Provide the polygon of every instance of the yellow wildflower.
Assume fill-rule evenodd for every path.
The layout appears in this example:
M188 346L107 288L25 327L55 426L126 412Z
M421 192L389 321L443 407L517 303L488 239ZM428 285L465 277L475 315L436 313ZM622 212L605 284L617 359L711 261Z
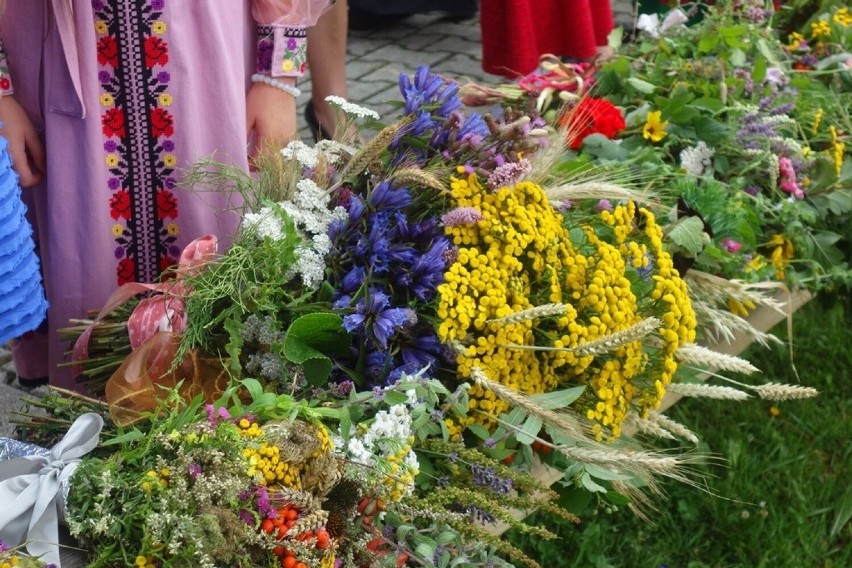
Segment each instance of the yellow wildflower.
M841 26L846 27L852 24L852 15L847 7L843 7L838 9L832 17L833 21L840 24Z
M812 135L816 135L818 131L819 126L824 113L823 109L819 108L815 114L815 115L811 131Z
M103 21L99 20L95 22L95 30L98 35L103 35L107 33L108 29L107 24Z
M789 44L786 46L788 50L793 51L797 50L802 44L805 39L801 33L797 32L793 32L788 36L789 40Z
M665 128L669 121L662 122L661 117L662 111L653 111L646 114L646 123L643 129L643 137L646 139L650 139L653 143L659 142L665 138L667 134Z
M114 105L114 100L113 96L108 93L103 93L100 97L100 103L105 107L110 107Z
M167 29L167 25L162 21L157 21L152 24L151 29L152 32L157 35L163 35Z
M770 256L772 264L776 272L776 277L779 281L784 279L786 268L794 255L794 246L792 242L781 234L775 234L769 241L768 246L773 248Z
M811 37L817 39L827 37L831 34L831 30L830 26L827 21L823 20L819 20L811 23Z

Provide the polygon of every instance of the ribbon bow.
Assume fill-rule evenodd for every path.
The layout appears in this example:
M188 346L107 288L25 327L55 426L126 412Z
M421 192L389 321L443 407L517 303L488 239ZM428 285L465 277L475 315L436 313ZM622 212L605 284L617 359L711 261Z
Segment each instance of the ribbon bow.
M88 346L91 334L100 321L119 306L138 294L149 292L159 292L159 294L143 299L134 309L127 322L129 337L132 349L136 349L159 331L180 333L184 330L186 322L184 299L191 289L185 278L198 275L207 264L215 258L217 250L217 240L214 235L208 234L194 240L183 250L179 260L174 280L156 284L131 282L121 286L111 295L96 318L78 338L74 346L72 357L73 362L88 359ZM78 367L73 370L78 374L83 371Z
M60 566L58 535L59 522L64 519L65 502L62 485L67 484L83 457L97 446L104 420L97 414L86 413L77 419L60 442L51 449L49 456L26 456L0 462L0 501L4 508L0 517L0 537L9 545L14 547L26 543L27 552L45 562Z

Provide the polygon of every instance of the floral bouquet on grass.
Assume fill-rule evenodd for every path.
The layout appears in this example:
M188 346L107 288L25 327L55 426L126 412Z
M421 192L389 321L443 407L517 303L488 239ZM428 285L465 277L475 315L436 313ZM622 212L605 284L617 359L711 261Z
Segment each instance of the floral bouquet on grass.
M581 99L563 104L554 121L568 130L566 143L576 154L564 167L575 171L593 167L628 185L654 188L666 209L658 218L683 276L690 267L722 277L754 283L773 282L810 290L849 285L848 246L848 221L852 206L852 160L847 139L850 131L848 75L850 20L848 9L840 7L809 22L804 33L780 40L771 27L773 13L764 1L719 2L706 10L701 21L687 28L690 14L674 8L660 26L645 26L633 42L620 47L619 55L596 71L594 87Z
M627 434L640 432L696 442L689 429L656 412L666 392L744 400L748 391L772 399L812 396L813 389L780 385L715 386L690 382L695 369L755 371L748 362L697 345L699 314L668 247L655 198L592 179L574 183L563 173L563 135L528 115L507 110L500 118L464 110L454 84L422 68L400 78L403 115L356 148L330 140L312 147L296 142L260 157L255 178L218 164L201 164L190 178L240 191L248 208L232 249L216 255L213 236L202 237L186 250L174 277L160 284L122 287L78 339L76 364L106 379L101 414L106 414L105 439L69 473L68 525L96 565L371 566L437 565L450 566L538 565L498 536L507 526L550 539L548 528L517 520L539 508L579 521L540 480L543 462L566 475L564 483L593 493L603 502L640 506L660 475L695 483L689 468L701 455L654 451ZM125 360L107 365L87 345L123 334L131 350ZM372 111L334 99L354 123L378 120ZM54 448L56 468L68 464L65 439ZM55 414L70 414L49 399L41 405Z

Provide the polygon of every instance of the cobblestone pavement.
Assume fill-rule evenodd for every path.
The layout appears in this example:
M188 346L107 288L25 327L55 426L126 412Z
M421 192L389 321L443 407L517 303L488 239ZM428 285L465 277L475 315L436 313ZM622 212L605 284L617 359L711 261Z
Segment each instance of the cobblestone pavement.
M481 36L478 19L450 20L440 13L426 13L412 16L387 27L371 31L351 31L349 38L347 65L347 76L350 101L374 109L386 123L401 111L391 101L399 100L398 77L401 72L413 73L417 65L429 65L434 72L463 81L467 79L475 82L496 83L500 78L483 72L481 65ZM11 430L8 422L10 414L19 404L20 389L14 388L14 370L8 350L0 346L0 436L8 435ZM633 17L632 0L612 0L617 24L629 27ZM309 74L299 85L303 92L299 102L302 106L310 97ZM301 113L299 119L299 131L304 141L310 140L311 135ZM566 30L570 30L570 24L566 22Z

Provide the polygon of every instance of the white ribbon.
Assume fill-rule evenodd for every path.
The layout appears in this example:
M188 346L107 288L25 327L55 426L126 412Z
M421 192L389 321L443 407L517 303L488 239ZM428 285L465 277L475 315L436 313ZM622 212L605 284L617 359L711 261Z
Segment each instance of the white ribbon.
M82 458L97 446L103 423L101 416L88 412L77 419L61 441L52 448L49 456L26 456L0 462L0 538L13 547L26 543L26 552L60 568L60 560L58 540L58 527L64 516L63 484L68 482Z

